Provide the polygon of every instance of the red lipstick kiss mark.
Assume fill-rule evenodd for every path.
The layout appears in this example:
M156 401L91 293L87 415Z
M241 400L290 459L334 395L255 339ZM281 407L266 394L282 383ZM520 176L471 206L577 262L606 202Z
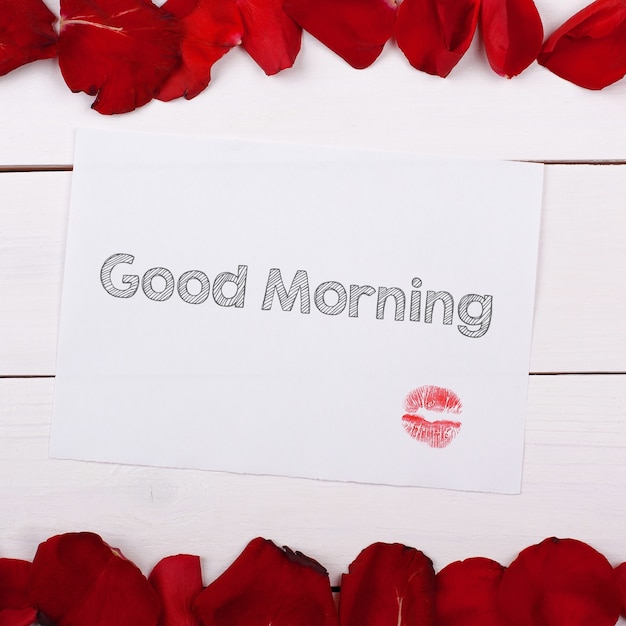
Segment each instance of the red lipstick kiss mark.
M460 414L462 410L462 403L456 394L447 388L426 385L412 390L405 399L405 409L406 413L402 418L402 424L406 432L413 438L434 448L443 448L449 445L460 431L461 423L449 420L438 420L431 422L419 414L420 409L440 413Z

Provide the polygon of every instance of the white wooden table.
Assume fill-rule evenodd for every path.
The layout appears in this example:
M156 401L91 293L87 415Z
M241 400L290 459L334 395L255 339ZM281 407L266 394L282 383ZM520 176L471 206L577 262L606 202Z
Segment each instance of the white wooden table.
M413 71L396 48L389 46L372 68L358 72L307 35L295 68L268 79L241 50L233 50L214 69L212 86L192 102L154 103L132 114L106 119L89 109L90 98L68 92L53 60L34 63L0 79L0 470L0 556L31 559L38 543L54 534L74 530L97 531L147 572L160 557L184 551L202 555L206 583L223 570L251 538L262 535L311 555L328 567L333 585L359 551L372 541L398 541L421 548L439 568L453 560L481 554L508 564L521 549L548 536L573 537L589 542L616 564L626 560L626 167L626 81L599 92L586 92L536 66L510 82L491 74L478 41L446 81ZM406 150L438 154L473 155L547 162L532 354L522 495L512 496L347 484L50 460L47 455L74 130L79 127L200 134ZM542 0L538 5L548 33L585 4L584 0Z

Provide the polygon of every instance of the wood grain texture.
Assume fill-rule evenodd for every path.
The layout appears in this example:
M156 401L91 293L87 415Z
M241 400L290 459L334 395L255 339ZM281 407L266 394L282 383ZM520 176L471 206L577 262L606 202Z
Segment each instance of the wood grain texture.
M0 554L31 559L37 544L50 535L73 530L94 530L122 550L146 571L161 557L174 552L185 551L202 555L207 581L223 570L250 539L260 534L303 551L325 563L334 582L360 550L372 541L400 541L420 548L432 557L438 569L453 560L481 554L508 563L519 550L548 536L575 537L593 544L615 564L626 559L626 501L623 496L626 473L626 388L610 376L531 377L522 495L513 496L238 475L210 472L148 468L47 459L47 447L53 387L52 379L0 379L0 475L0 501L11 504L0 509Z
M619 286L626 283L626 265L624 261L623 244L626 222L622 199L626 196L626 166L548 165L546 170L535 319L530 371L545 372L626 371L626 299L619 296ZM0 300L0 375L54 375L66 223L71 177L70 172L0 173L0 200L4 209L0 217L0 286L3 296Z
M626 231L626 214L623 207L623 199L626 195L626 166L563 166L546 166L537 283L531 364L531 371L539 372L610 371L626 372L626 299L620 293L620 285L626 284L626 258L624 250Z
M0 173L0 294L0 375L49 374L55 371L56 347L70 186L70 174L66 172L47 172L25 173Z

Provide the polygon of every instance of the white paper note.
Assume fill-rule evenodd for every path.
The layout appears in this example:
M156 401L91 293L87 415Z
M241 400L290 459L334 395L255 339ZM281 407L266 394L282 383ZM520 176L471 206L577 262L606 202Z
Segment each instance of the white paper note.
M515 493L520 489L543 168L537 164L420 158L414 155L184 137L79 131L76 145L50 452L53 457L350 481Z

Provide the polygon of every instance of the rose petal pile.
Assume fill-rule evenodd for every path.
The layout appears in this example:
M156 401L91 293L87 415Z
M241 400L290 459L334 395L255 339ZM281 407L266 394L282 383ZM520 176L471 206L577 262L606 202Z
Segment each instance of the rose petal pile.
M507 568L488 558L477 557L451 563L436 574L431 560L419 550L397 543L374 543L363 550L342 575L337 609L327 571L314 559L262 538L253 539L225 572L204 588L199 556L180 554L162 559L147 577L117 549L110 546L94 533L82 532L54 536L38 546L33 562L0 557L0 626L75 626L81 624L131 626L435 626L614 626L621 614L626 616L626 562L613 568L604 556L587 544L577 540L550 538L523 550Z
M387 42L394 40L413 68L445 78L463 57L480 27L487 61L496 73L509 79L521 73L535 60L559 76L588 89L601 89L626 76L626 0L597 0L563 23L543 44L543 25L533 0L313 0L167 0L160 8L150 0L61 0L58 36L55 30L56 17L41 0L0 0L0 76L35 60L57 58L64 79L70 90L96 96L91 108L103 114L127 113L153 100L193 99L209 85L213 65L235 46L241 46L268 76L292 67L300 50L303 28L356 69L366 68L378 58Z

